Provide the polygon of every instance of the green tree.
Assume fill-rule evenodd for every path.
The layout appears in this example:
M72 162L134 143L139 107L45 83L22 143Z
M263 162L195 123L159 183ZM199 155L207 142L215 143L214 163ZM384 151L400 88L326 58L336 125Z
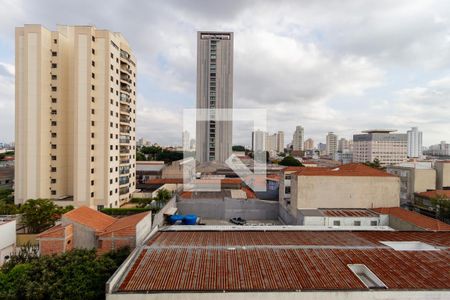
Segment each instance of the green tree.
M232 146L232 151L246 151L245 147L241 145L234 145L236 146Z
M16 214L18 211L16 206L14 203L13 189L0 189L0 215L9 215Z
M435 210L436 214L437 219L450 219L450 199L444 195L440 194L439 194L434 198L430 199L432 205Z
M21 219L23 224L27 229L28 233L39 233L55 225L55 222L59 219L61 215L74 208L70 206L64 208L56 205L51 200L45 199L30 199L20 207L20 212L22 215Z
M279 162L279 165L288 166L304 166L301 162L293 157L293 156L290 155L285 157Z
M380 162L378 158L376 158L372 161L374 162L370 162L368 161L364 163L364 164L370 167L378 169L382 169Z
M183 152L177 151L173 151L163 150L163 151L157 154L156 155L156 160L162 161L169 162L180 160L184 158L184 156Z
M144 146L140 148L140 152L141 152L144 154L149 155L150 159L148 160L154 160L156 156L164 150L159 146L154 146L154 145L152 146Z
M139 161L146 161L146 158L144 154L138 151L136 151L136 160Z

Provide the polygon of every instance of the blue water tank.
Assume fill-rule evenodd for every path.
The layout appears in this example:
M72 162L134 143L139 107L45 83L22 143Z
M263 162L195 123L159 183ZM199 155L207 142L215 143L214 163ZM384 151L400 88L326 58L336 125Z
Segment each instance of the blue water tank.
M168 218L170 224L174 224L178 221L183 221L184 218L183 215L173 215Z
M197 216L195 215L186 215L183 220L183 224L188 225L195 225L197 221Z

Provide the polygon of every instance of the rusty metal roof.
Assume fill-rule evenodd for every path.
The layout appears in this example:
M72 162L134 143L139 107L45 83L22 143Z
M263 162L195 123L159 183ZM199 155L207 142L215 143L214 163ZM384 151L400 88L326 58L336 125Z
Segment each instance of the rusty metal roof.
M326 216L333 217L377 217L380 215L379 214L367 209L321 209L322 213Z
M450 289L450 234L435 232L291 232L277 231L255 232L235 231L231 232L223 231L210 232L159 232L143 246L118 286L118 292L163 292L174 291L178 292L225 291L287 291L310 290L363 290L368 289L346 265L350 264L365 264L390 289ZM397 251L379 241L420 241L439 247L439 251Z

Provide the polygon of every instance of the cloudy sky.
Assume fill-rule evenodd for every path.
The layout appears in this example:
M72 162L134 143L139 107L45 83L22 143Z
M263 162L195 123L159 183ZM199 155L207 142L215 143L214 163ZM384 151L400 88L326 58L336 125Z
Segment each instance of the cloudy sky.
M289 143L296 125L304 126L306 137L312 137L316 142L324 141L327 131L334 131L341 137L350 138L353 133L370 128L394 128L404 132L410 127L417 126L424 132L424 144L429 145L444 140L450 141L450 1L242 1L170 1L98 1L46 1L0 0L0 141L12 141L14 137L14 27L36 22L54 30L57 24L92 24L99 28L122 32L134 49L138 62L137 135L161 144L179 144L181 140L182 114L183 108L195 108L196 50L196 30L225 30L235 32L234 73L234 106L240 108L268 108L268 126L271 131L285 130L286 143ZM250 133L236 123L234 135L234 144L250 144Z

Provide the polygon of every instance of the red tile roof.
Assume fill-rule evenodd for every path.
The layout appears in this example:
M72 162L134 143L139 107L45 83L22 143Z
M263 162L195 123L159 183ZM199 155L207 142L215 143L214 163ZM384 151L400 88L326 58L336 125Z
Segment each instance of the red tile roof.
M450 289L450 273L448 269L450 258L450 237L447 233L424 232L259 232L234 231L223 232L160 232L149 242L150 246L144 246L119 285L118 292L149 292L190 291L194 292L211 291L221 292L228 291L253 291L257 292L272 291L326 290L367 290L367 288L349 268L347 264L364 264L390 289ZM446 247L439 251L396 251L378 241L421 241Z
M432 190L434 191L430 191L418 193L419 196L429 198L435 198L438 196L442 196L450 199L450 190Z
M143 212L141 213L125 217L118 219L113 223L109 226L105 228L102 232L98 233L99 236L107 235L114 232L116 237L117 235L126 236L136 236L136 225L144 218L150 213L148 212Z
M115 218L95 210L85 206L83 206L70 211L62 216L71 220L78 223L89 227L99 232L105 230L109 226L113 224L117 219Z
M54 235L61 231L65 230L66 227L68 227L72 226L72 224L62 225L63 224L58 224L38 234L37 237L38 238L54 237Z
M284 167L282 170L282 172L293 171L300 171L306 167L292 166L286 166L288 167Z
M401 208L397 207L385 207L381 208L376 208L372 210L382 214L388 214L395 217L407 222L411 223L417 226L426 230L437 231L450 231L450 225L440 221L433 218L428 217L418 213Z
M295 173L299 176L356 176L379 177L396 177L396 176L380 170L373 168L367 166L363 164L346 164L333 168L329 168L313 167L303 168Z
M183 183L183 179L181 178L167 178L161 179L163 178L158 178L156 179L151 179L146 182L148 184L179 184Z

